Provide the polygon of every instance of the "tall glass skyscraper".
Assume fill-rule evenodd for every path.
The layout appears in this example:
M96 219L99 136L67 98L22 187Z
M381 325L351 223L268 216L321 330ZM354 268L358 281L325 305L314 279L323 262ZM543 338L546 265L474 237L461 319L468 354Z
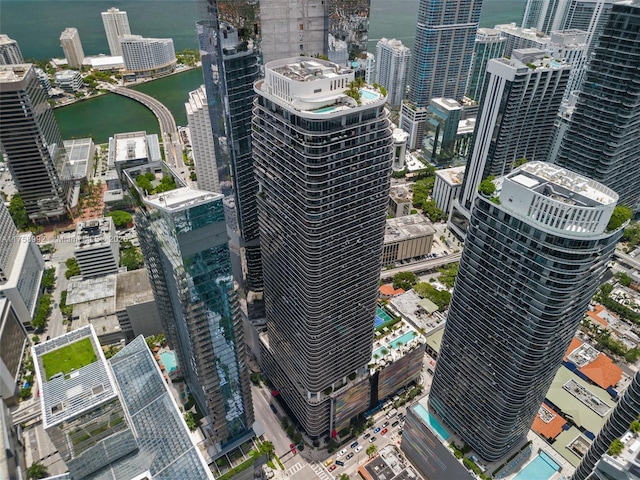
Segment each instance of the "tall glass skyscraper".
M420 148L422 140L426 115L423 114L431 98L440 97L451 98L460 101L464 95L468 72L471 62L482 3L482 0L421 0L418 9L418 20L414 48L412 53L409 80L410 87L406 102L402 105L401 128L410 133L409 148Z
M247 371L242 323L234 288L222 194L186 188L179 178L164 164L157 162L126 170L125 175L133 196L137 199L137 211L135 217L143 252L167 339L172 347L178 351L179 362L190 390L204 414L211 419L211 424L203 426L205 433L214 445L220 447L248 432L253 425L253 411ZM145 187L143 176L155 178L173 190L156 193Z
M640 1L627 1L615 4L587 69L582 91L556 159L556 163L602 183L615 190L620 195L620 203L627 205L636 212L640 211L640 177L637 173L638 157L638 139L640 135L640 29Z
M253 32L246 27L240 28L221 21L218 2L214 0L200 0L202 20L197 25L203 68L203 76L209 112L219 181L222 193L227 196L228 230L234 262L234 277L240 286L258 296L247 295L249 316L260 316L264 308L260 306L263 287L262 271L256 202L257 184L253 172L253 163L251 139L251 107L254 96L253 83L259 78L258 51L254 47L252 38ZM258 298L252 303L251 298Z
M253 124L255 166L259 184L258 205L264 269L267 333L265 340L265 371L308 434L317 437L333 430L332 392L367 374L367 365L371 358L374 321L387 205L393 146L389 119L385 106L386 96L372 87L356 89L359 101L347 94L355 75L354 70L308 56L273 61L265 65L265 79L257 82Z
M494 461L506 454L527 434L567 349L602 278L623 229L608 231L608 223L618 198L615 192L594 181L548 163L529 162L496 181L498 189L494 198L477 195L472 213L430 395L430 406L441 419L485 460Z
M21 196L30 219L35 220L45 220L52 217L58 217L66 214L65 195L63 187L63 172L65 156L63 141L51 107L48 103L46 93L40 84L32 64L0 65L0 147L6 155L9 167L17 189Z

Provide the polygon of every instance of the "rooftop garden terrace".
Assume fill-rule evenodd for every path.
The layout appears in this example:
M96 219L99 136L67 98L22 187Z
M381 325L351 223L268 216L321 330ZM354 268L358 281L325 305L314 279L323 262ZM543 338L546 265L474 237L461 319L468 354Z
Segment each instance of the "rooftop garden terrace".
M85 338L42 355L41 359L47 382L56 374L61 373L66 377L71 372L79 369L96 361L97 357L90 338Z

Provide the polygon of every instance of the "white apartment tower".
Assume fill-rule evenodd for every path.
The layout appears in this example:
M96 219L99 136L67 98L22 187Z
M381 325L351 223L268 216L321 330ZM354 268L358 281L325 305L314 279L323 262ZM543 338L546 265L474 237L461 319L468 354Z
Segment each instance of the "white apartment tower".
M63 51L69 67L76 69L81 69L84 58L84 54L79 34L77 29L72 27L68 27L61 33L60 40Z
M189 101L185 104L192 148L193 157L197 179L198 189L220 193L220 183L215 158L216 160L214 143L215 139L212 133L205 88L203 84L200 88L189 93Z
M111 55L114 56L122 56L122 51L119 41L119 37L123 35L127 35L131 34L126 11L121 11L117 8L112 7L105 12L101 13L107 39Z
M587 62L588 32L581 30L571 29L551 32L550 41L546 50L551 58L563 61L568 64L570 64L572 68L564 95L564 99L568 99L572 91L581 90L586 70Z
M14 40L4 34L0 34L0 65L17 64L24 63L24 59L20 50L18 43Z
M405 94L409 64L410 56L410 51L400 40L383 38L377 42L375 55L376 63L376 70L374 82L387 88L388 103L395 107L400 105Z
M128 72L133 73L137 76L143 77L160 75L173 71L177 62L174 49L173 40L169 38L146 38L139 35L125 35L119 37L125 68Z

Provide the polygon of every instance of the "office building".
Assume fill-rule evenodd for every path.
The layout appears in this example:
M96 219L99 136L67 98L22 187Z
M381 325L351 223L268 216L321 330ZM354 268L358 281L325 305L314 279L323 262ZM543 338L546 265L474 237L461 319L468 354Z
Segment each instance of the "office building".
M121 11L117 8L112 7L105 12L101 13L102 18L111 56L122 56L122 49L118 38L123 35L130 35L131 33L126 11Z
M482 98L484 89L487 63L491 59L503 57L506 44L506 37L501 34L498 30L486 28L478 28L475 41L471 65L468 78L465 96L474 101L479 103Z
M0 119L0 144L5 155L17 189L21 196L30 219L36 221L41 221L66 215L65 193L61 176L65 158L63 142L45 92L40 85L32 64L0 66L0 109L3 113Z
M421 0L419 4L415 43L411 58L409 81L410 87L406 102L402 106L400 127L410 133L409 149L421 148L427 107L431 98L439 97L452 98L460 102L464 94L476 36L482 0L443 1Z
M20 64L24 63L24 59L20 50L18 43L14 40L4 34L0 34L0 65Z
M261 50L264 64L274 60L304 55L315 56L326 53L328 41L328 15L329 1L319 0L260 0L260 10Z
M392 166L393 170L397 171L404 170L405 166L406 154L407 143L409 134L403 130L398 128L393 128L392 136L393 140L393 161Z
M461 166L444 169L440 169L435 172L435 180L433 190L431 195L438 208L447 214L450 212L454 199L458 197L464 176L465 166Z
M625 461L626 465L607 457L607 453L612 442L616 439L624 438L626 433L627 438L624 443L632 438L627 433L632 422L636 420L640 414L640 373L636 373L631 383L624 392L599 433L589 448L572 477L571 480L585 480L590 477L599 480L606 480L610 478L632 479L637 475L622 476L625 466L629 472L633 468L637 473L637 464L634 468L627 463L634 463ZM629 442L637 444L636 440ZM638 454L636 450L634 457Z
M640 178L637 174L637 140L640 133L640 83L636 81L638 64L636 53L640 54L640 2L625 1L615 4L587 69L583 86L568 129L556 158L556 163L609 186L617 192L621 203L630 207L636 212L640 211Z
M214 141L218 141L213 137L205 89L203 84L196 90L189 93L189 99L185 106L189 130L198 188L204 190L215 192L221 192L221 188L216 165Z
M77 242L73 252L83 277L87 278L106 275L112 273L117 273L119 266L119 242L112 217L105 217L77 223L76 231L76 238Z
M449 225L458 237L463 237L479 183L489 176L497 177L509 173L517 164L527 160L544 161L548 159L554 127L554 120L564 94L571 69L570 65L545 57L545 52L534 49L513 50L511 58L493 59L488 62L486 88L473 136L464 179L459 198L453 203Z
M63 70L55 72L55 82L56 86L60 88L64 92L73 94L74 93L81 89L84 85L83 79L79 71L73 70Z
M84 53L78 31L76 28L70 27L64 30L60 36L60 40L63 51L69 67L76 69L80 69L84 60Z
M388 198L393 145L391 128L384 105L387 97L372 87L362 87L354 93L349 90L354 78L354 71L323 60L301 57L271 62L265 65L266 78L255 83L257 95L254 108L253 131L254 159L259 186L258 205L262 250L267 322L265 371L308 434L316 438L333 430L330 393L347 386L350 377L356 380L366 374L366 366L370 359L382 247Z
M425 127L424 142L423 147L424 151L423 155L426 160L433 165L441 167L450 167L455 158L455 148L459 124L461 120L463 109L462 104L451 98L434 98L429 101L428 111L430 115Z
M134 217L137 226L140 243L167 339L171 347L177 351L178 361L188 386L202 412L209 420L204 429L207 440L215 452L220 452L227 443L249 433L253 423L253 411L245 355L242 325L233 281L222 194L187 188L178 176L164 164L158 162L132 168L124 171L128 187L137 200L137 211ZM153 175L166 187L158 191L145 189L137 185L136 179L142 174Z
M376 65L374 83L384 86L387 90L388 101L390 106L397 107L401 104L405 94L410 55L410 51L400 40L383 38L378 41L376 48Z
M0 405L4 402L13 405L18 403L18 395L19 381L21 366L25 351L29 343L27 333L23 324L14 309L10 300L0 296L0 348L0 382Z
M148 134L142 130L137 132L117 133L109 137L108 158L108 165L109 169L115 169L122 179L122 172L128 168L154 162L159 162L162 158L159 141L157 134Z
M497 189L493 196L477 195L473 209L430 394L429 404L448 427L485 460L494 461L506 454L527 434L593 295L599 286L623 229L608 231L608 223L618 199L617 194L602 184L551 164L540 162L528 162L495 182Z
M258 53L252 42L240 38L238 29L229 24L219 21L217 9L208 6L206 10L207 17L197 24L201 49L201 59L203 63L203 76L211 128L212 145L208 144L214 154L207 162L208 178L215 179L216 175L220 186L216 191L224 194L227 208L227 223L232 259L234 278L245 292L247 314L251 319L263 317L264 307L262 299L263 282L257 210L256 204L257 182L254 176L251 131L251 107L254 97L253 82L259 78Z
M41 402L44 428L69 469L68 478L84 478L92 480L113 480L125 478L213 478L198 448L193 441L176 403L164 380L161 372L142 336L138 337L107 362L93 328L89 325L33 347L34 363L41 391Z
M17 243L18 231L14 222L4 202L0 202L0 282L6 281L15 260L15 256L17 251Z
M382 256L382 266L393 265L405 260L414 259L418 259L431 252L433 238L436 232L430 221L420 214L411 214L393 218L387 219L386 224Z
M518 49L535 48L544 51L551 38L542 32L532 28L517 27L515 23L507 24L495 25L494 29L500 32L506 39L504 51L504 57L510 57L513 50Z
M119 37L120 45L125 66L125 71L122 75L138 78L153 77L170 73L175 69L177 62L174 49L173 40L169 38L146 38L139 35L123 35Z

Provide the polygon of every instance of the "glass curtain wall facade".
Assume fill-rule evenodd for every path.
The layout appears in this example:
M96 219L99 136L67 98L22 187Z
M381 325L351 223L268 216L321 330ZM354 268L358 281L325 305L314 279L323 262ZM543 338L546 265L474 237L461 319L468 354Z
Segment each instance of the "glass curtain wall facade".
M607 231L607 224L618 198L614 192L603 185L550 164L530 161L503 178L495 200L478 194L473 209L430 394L430 405L443 421L485 460L494 461L506 454L527 434L593 295L599 286L623 229Z
M190 390L203 413L211 418L211 424L204 427L206 435L216 445L221 446L249 431L253 423L253 411L246 364L244 338L241 319L234 287L222 195L188 188L183 186L169 192L147 196L136 184L136 177L149 171L173 176L179 186L181 181L168 168L158 163L125 171L130 190L139 200L135 217L142 249L167 338L171 346L178 351L180 363Z
M268 340L274 361L272 369L279 369L283 374L266 372L309 435L318 436L330 432L329 393L347 383L349 375L363 372L371 358L373 331L389 186L393 146L387 111L383 108L387 97L368 88L360 106L344 93L355 72L321 60L302 57L272 62L266 65L266 80L256 83L257 98L254 105L254 158L259 185L258 206L262 244ZM277 380L287 376L287 386Z
M65 157L63 141L45 92L39 82L32 64L0 65L0 146L5 154L18 192L21 196L30 219L40 221L52 217L59 217L66 214L65 197L61 176L63 172Z
M636 2L625 2L614 5L593 57L588 65L584 83L568 128L555 161L556 163L609 186L619 194L621 203L627 205L637 213L640 209L640 177L637 173L638 141L640 134L640 45L640 4Z
M466 96L471 99L479 103L483 97L486 75L487 62L491 59L503 57L506 44L506 37L501 34L498 30L485 28L479 28L477 32L471 66L466 89Z

